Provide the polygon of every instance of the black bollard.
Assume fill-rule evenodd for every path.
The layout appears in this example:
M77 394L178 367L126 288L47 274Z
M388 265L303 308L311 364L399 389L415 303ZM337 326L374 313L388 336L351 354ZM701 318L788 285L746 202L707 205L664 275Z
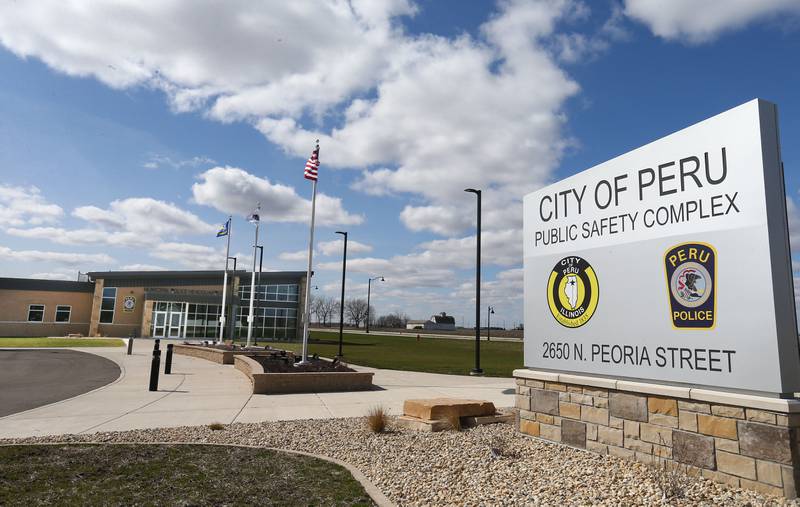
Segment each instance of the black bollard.
M168 344L167 347L165 362L165 367L164 374L171 374L171 370L173 354L173 344Z
M127 355L132 355L133 345L134 339L131 335L128 340L127 351Z
M160 350L160 339L156 338L154 341L154 351Z
M149 388L150 391L158 391L158 379L160 363L161 350L154 350L152 359L151 364L150 381Z

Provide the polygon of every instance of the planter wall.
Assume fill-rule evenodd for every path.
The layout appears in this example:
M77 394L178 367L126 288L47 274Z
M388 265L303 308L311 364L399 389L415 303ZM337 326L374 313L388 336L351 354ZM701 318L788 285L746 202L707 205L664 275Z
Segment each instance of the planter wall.
M253 388L253 394L277 394L300 393L331 392L369 390L372 388L372 379L374 374L370 372L316 372L294 373L265 373L261 364L250 358L242 355L236 355L234 359L234 366L250 378Z

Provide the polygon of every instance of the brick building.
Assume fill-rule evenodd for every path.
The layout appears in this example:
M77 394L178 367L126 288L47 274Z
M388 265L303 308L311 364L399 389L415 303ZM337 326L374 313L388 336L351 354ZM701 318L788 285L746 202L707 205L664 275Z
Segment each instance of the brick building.
M221 313L223 275L221 271L124 271L90 272L86 282L8 278L0 278L0 336L64 336L70 334L89 336L130 336L199 339L216 338L219 334L219 320ZM263 272L256 284L254 337L292 341L301 334L306 272ZM252 273L245 271L229 272L226 302L228 315L225 338L246 336Z

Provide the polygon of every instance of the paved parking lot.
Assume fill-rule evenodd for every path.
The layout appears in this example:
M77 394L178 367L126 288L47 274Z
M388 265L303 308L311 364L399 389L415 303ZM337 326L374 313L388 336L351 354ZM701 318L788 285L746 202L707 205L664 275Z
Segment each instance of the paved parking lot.
M73 397L93 390L115 381L121 375L121 369L115 362L97 355L68 349L13 349L0 351L0 417L27 410Z

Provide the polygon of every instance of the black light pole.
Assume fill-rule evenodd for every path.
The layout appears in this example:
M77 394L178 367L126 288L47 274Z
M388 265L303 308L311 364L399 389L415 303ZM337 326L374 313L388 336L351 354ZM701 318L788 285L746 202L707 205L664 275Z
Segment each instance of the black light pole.
M487 310L487 342L490 341L490 331L491 327L490 323L491 315L495 313L493 307L489 306Z
M370 302L371 286L371 282L376 280L385 281L383 276L368 279L368 301L366 321L366 333L369 333L370 317Z
M347 248L348 232L344 231L336 231L336 234L341 234L344 238L344 242L342 266L342 282L341 287L340 310L339 337L338 357L343 357L343 319L345 300L345 284L346 268Z
M476 332L475 355L475 368L469 373L476 376L483 375L483 371L480 367L480 304L481 262L481 190L469 188L464 192L474 193L477 197L477 232L476 271L476 286L475 327Z

